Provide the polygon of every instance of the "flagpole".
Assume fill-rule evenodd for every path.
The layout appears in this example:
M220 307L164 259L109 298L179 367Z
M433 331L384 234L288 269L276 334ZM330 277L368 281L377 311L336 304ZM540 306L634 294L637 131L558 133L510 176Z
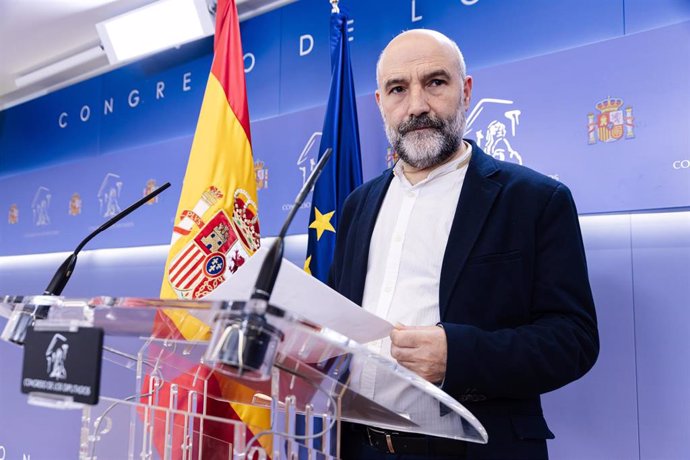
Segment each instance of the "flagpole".
M339 7L338 6L339 0L330 0L332 7L331 13L340 13Z

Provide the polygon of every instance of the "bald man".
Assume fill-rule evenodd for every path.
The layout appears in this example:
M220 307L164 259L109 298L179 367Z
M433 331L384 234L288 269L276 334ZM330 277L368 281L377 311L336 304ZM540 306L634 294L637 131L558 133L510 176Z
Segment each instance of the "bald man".
M383 51L377 66L377 90L375 95L389 141L400 158L393 168L355 190L346 200L338 229L336 251L329 279L331 286L367 310L397 324L390 337L376 344L378 350L442 389L466 406L486 428L490 439L486 445L426 437L354 425L343 430L343 458L415 459L420 458L529 459L548 458L546 439L554 438L542 414L540 394L562 387L585 374L595 362L599 348L596 318L576 209L567 186L522 166L498 161L483 152L473 141L463 138L473 82L458 46L445 35L429 30L412 30L396 36ZM384 388L387 382L372 377L371 392Z

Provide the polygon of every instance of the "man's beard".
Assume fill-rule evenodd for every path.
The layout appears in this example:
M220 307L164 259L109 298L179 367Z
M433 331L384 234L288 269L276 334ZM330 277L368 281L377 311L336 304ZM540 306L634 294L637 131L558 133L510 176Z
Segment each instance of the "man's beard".
M455 115L447 119L441 119L428 114L424 114L418 117L413 117L403 122L395 129L384 119L386 134L391 145L402 160L407 164L418 169L426 169L443 163L457 151L461 143L466 123L466 116L464 107L461 103Z

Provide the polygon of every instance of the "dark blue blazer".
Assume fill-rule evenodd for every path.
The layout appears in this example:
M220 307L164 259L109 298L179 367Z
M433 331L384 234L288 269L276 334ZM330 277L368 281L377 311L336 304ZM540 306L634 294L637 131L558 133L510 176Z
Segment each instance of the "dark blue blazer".
M473 151L450 232L442 266L439 293L440 318L447 336L448 352L447 368L443 389L473 412L484 425L489 435L489 444L469 446L469 458L537 458L546 456L545 439L554 438L542 415L540 394L556 389L580 377L592 367L598 355L599 345L596 318L577 213L570 191L561 183L524 167L495 160L472 143ZM336 250L328 284L361 306L371 237L378 213L393 175L389 170L355 190L345 202L338 227Z

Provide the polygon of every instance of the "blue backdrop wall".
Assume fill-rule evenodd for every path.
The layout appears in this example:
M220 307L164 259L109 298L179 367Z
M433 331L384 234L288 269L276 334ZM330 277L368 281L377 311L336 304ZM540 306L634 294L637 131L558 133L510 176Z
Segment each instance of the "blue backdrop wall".
M458 41L476 83L467 132L495 157L523 164L565 182L572 190L579 207L602 333L602 355L594 370L584 379L545 397L546 416L558 437L549 445L553 458L690 458L690 445L683 434L689 432L690 382L689 325L690 273L690 2L683 0L520 0L378 0L341 0L353 18L351 46L357 93L365 180L376 176L394 161L374 101L376 58L389 39L405 28L436 28ZM35 254L70 250L108 215L141 197L148 188L171 180L174 188L88 245L92 248L149 247L122 252L96 251L82 259L66 295L123 294L153 296L157 295L166 251L171 226L212 55L212 40L205 39L127 66L0 113L0 257L0 293L29 293L41 291L61 257ZM241 24L256 167L267 178L258 192L263 236L275 235L289 208L290 201L315 162L329 83L328 42L329 3L325 0L302 0ZM18 351L0 343L4 363L17 368L0 379L0 407L23 413L26 424L0 418L0 447L16 456L25 451L38 458L76 457L78 422L73 440L59 439L40 447L26 442L36 420L70 416L26 407L18 389ZM291 228L294 234L305 233L308 202ZM293 239L291 258L300 264L305 241ZM613 130L598 130L602 115L612 118Z

